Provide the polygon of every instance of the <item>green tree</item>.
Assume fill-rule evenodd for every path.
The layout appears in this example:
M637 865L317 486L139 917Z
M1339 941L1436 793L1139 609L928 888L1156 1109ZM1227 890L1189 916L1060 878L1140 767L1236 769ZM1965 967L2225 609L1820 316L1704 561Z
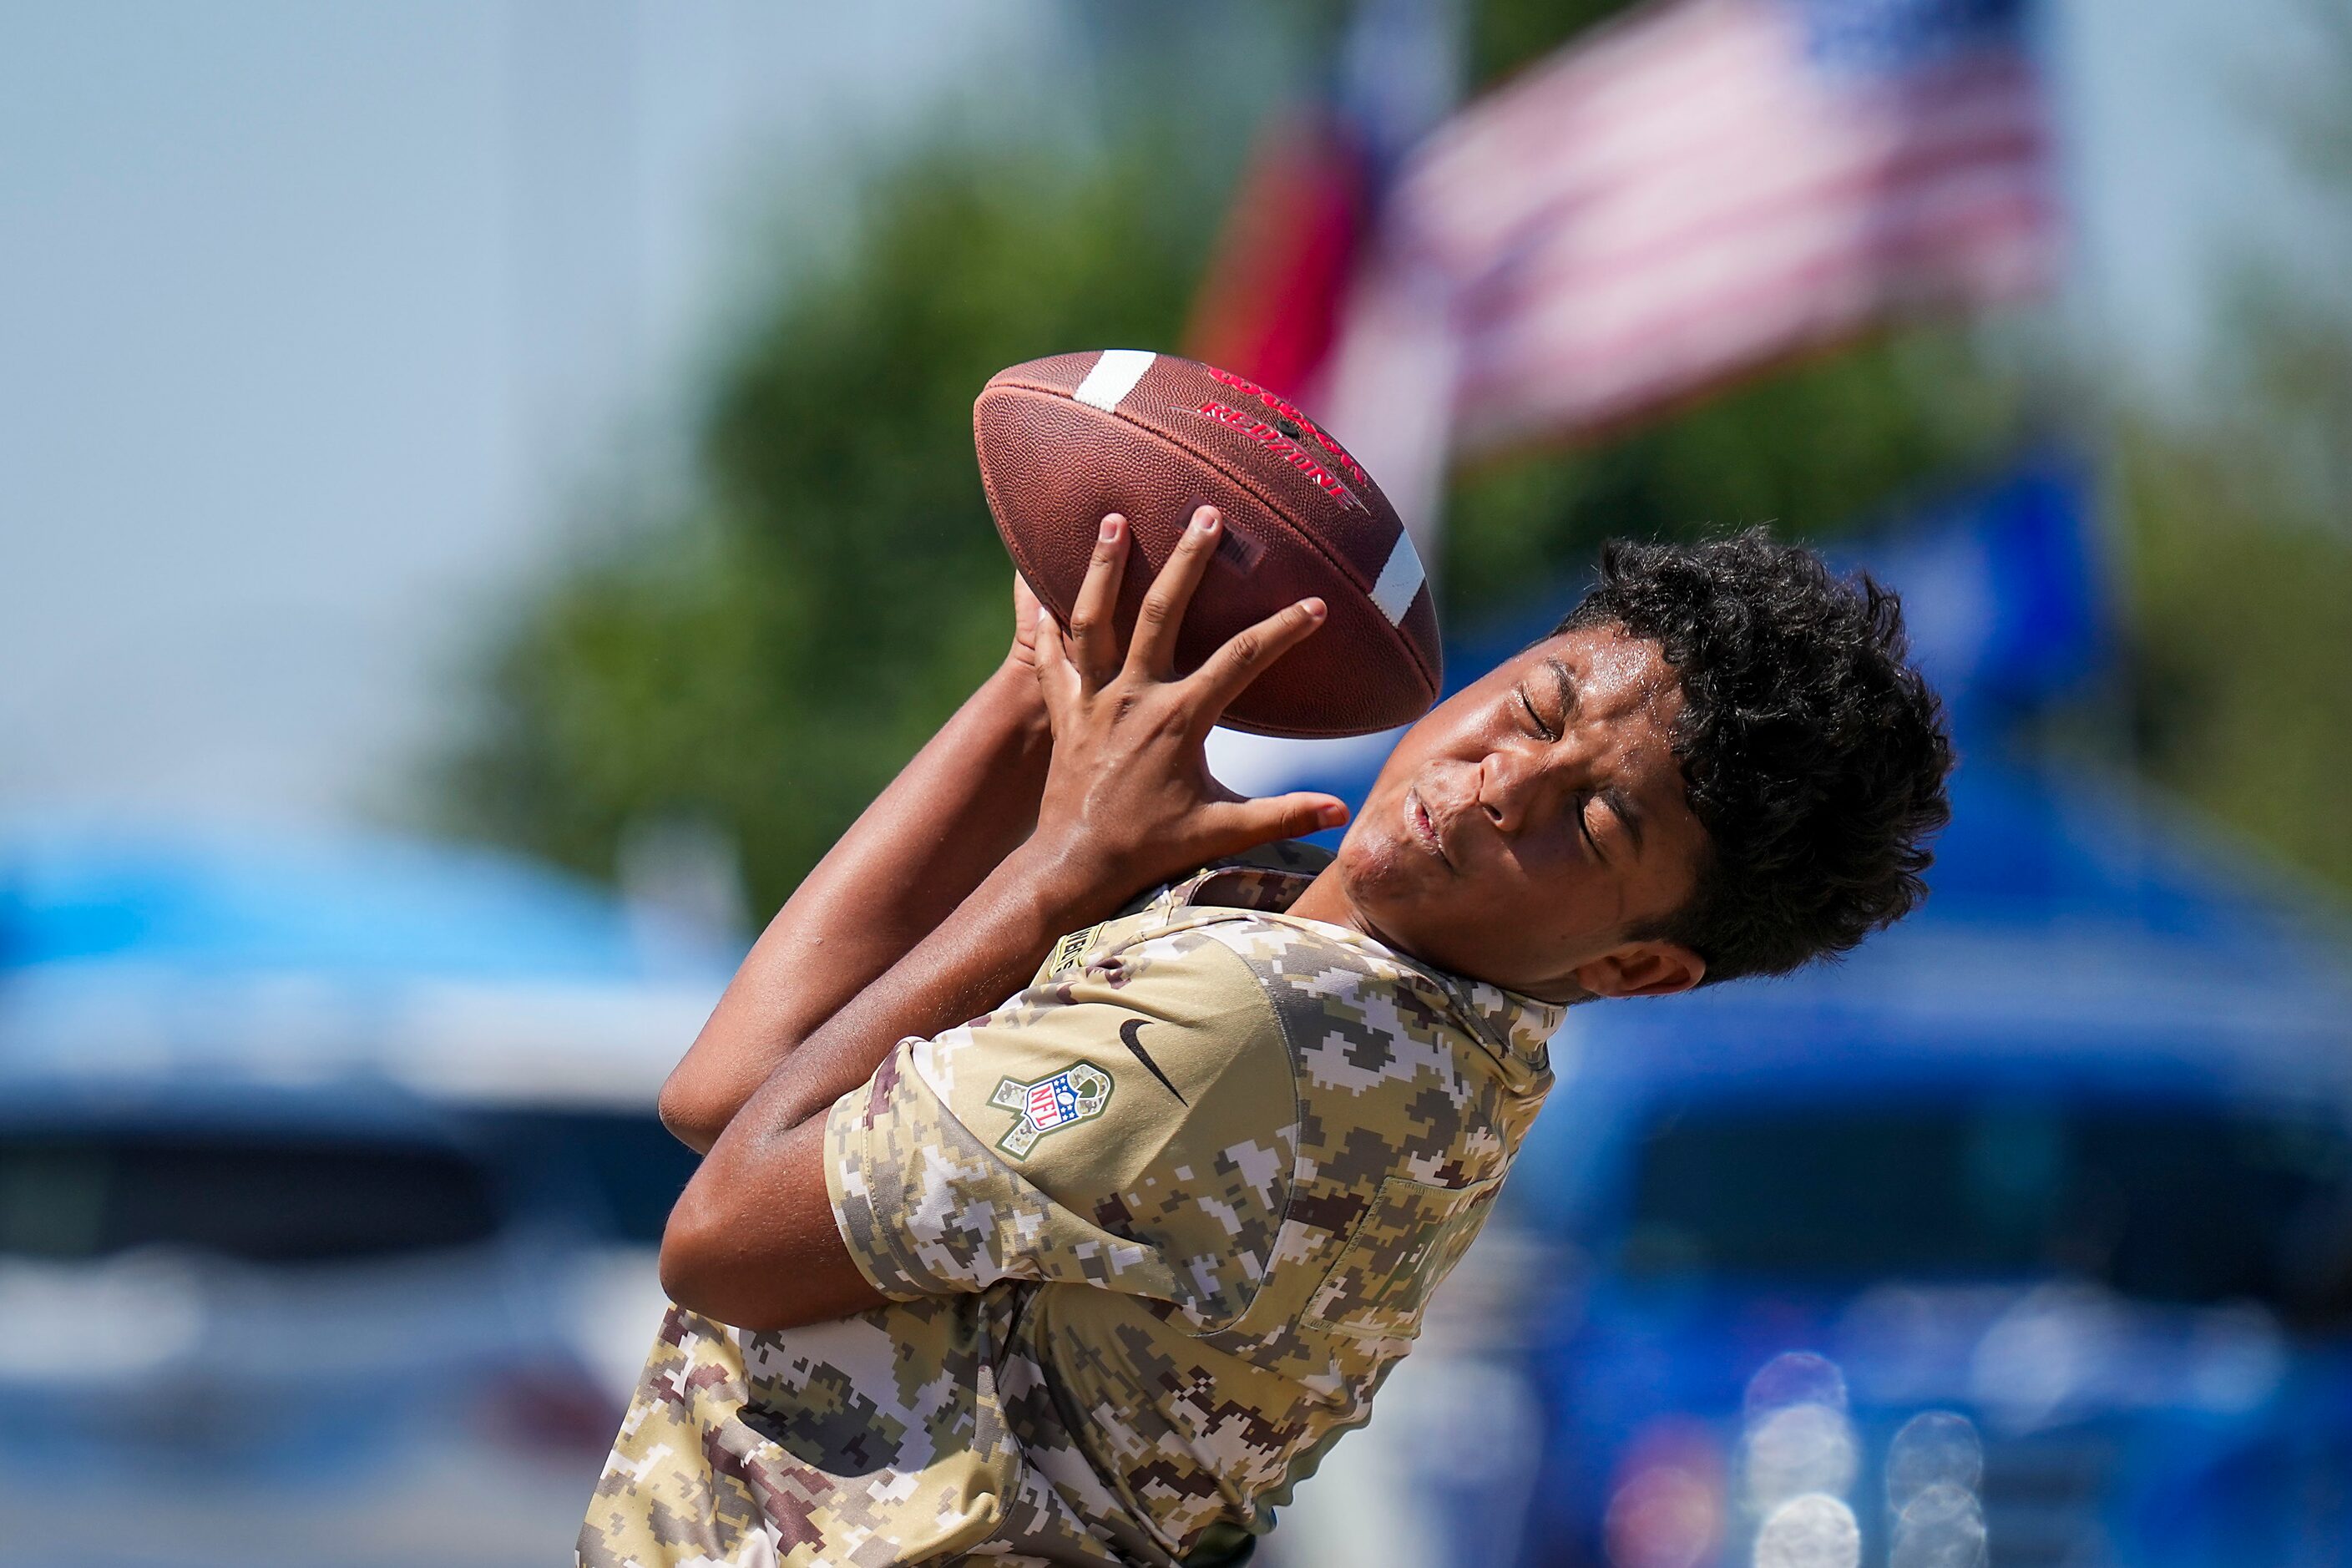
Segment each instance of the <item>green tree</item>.
M1875 338L1832 355L1767 374L1682 414L1592 447L1535 455L1475 469L1459 478L1450 501L1445 577L1448 599L1458 611L1507 603L1530 589L1558 596L1563 577L1581 569L1601 542L1612 536L1679 537L1763 521L1790 537L1821 538L1850 527L1897 499L1987 463L2014 444L2023 402L2009 378L1986 367L1964 331L1931 330Z
M2219 349L2201 381L2206 400L2185 412L2131 412L2119 420L2113 447L2114 497L2134 614L2133 690L2140 765L2152 780L2216 816L2283 860L2352 890L2352 814L2346 810L2346 780L2352 777L2352 530L2343 500L2352 479L2352 296L2343 288L2352 265L2352 3L2319 0L2307 9L2312 46L2294 62L2299 71L2263 95L2309 182L2296 267L2247 257L2222 305Z
M875 184L856 239L817 273L791 279L720 375L700 427L700 503L688 514L647 520L527 603L487 660L484 719L446 769L446 795L459 826L604 876L631 823L680 815L720 826L739 843L754 902L772 908L1003 651L1009 628L1009 568L988 518L971 447L971 398L1005 363L1077 347L1173 342L1205 242L1202 213L1167 199L1129 159L1087 163L1002 152L940 152Z
M2265 447L2140 419L2125 425L2116 446L2115 501L2125 527L2134 639L2133 679L2139 763L2151 780L2215 816L2284 861L2352 890L2352 823L2345 782L2352 777L2352 558L2338 514L2309 509L2260 457Z

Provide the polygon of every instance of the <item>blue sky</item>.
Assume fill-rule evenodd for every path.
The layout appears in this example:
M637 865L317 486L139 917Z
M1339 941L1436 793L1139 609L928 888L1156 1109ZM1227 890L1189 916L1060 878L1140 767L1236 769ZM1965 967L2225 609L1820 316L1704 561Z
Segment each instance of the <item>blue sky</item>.
M726 0L508 0L467 6L281 0L0 0L0 805L328 822L395 805L413 760L447 721L469 632L534 571L574 546L600 488L656 469L695 365L719 340L762 236L827 222L826 170L961 89L1047 101L1068 83L1066 45L1053 0L903 0L890 8ZM2052 22L2082 241L2065 319L2113 349L2125 374L2184 385L2197 358L2214 262L2236 247L2292 249L2309 212L2246 106L2284 49L2294 0L2059 0Z

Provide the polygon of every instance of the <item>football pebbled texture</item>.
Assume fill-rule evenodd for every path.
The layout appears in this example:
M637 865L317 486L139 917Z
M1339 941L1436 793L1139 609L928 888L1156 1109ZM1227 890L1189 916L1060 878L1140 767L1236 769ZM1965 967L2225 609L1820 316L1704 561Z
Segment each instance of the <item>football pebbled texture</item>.
M1412 542L1384 495L1342 447L1293 405L1241 377L1169 354L1116 350L1058 355L1017 364L992 377L974 404L975 439L986 499L1016 567L1065 626L1107 512L1128 518L1133 541L1119 601L1119 632L1129 635L1149 582L1165 563L1196 508L1211 503L1223 512L1225 534L1184 618L1178 667L1189 671L1234 634L1305 596L1322 596L1329 609L1325 626L1259 674L1220 721L1230 727L1279 736L1326 737L1373 732L1416 720L1438 696L1443 670L1432 592Z

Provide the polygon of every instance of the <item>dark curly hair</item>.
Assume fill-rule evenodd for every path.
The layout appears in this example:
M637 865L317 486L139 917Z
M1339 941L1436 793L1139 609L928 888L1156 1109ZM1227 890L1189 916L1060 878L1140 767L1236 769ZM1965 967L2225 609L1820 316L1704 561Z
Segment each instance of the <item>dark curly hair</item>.
M1841 579L1812 551L1777 542L1757 529L1701 544L1612 542L1602 549L1597 579L1558 630L1612 624L1658 646L1678 679L1685 704L1671 736L1690 805L1711 841L1693 897L1675 916L1642 935L1679 941L1706 961L1706 983L1790 971L1814 958L1843 952L1907 913L1926 896L1922 875L1933 858L1924 841L1949 820L1945 784L1954 757L1939 699L1910 664L1898 596L1864 574Z

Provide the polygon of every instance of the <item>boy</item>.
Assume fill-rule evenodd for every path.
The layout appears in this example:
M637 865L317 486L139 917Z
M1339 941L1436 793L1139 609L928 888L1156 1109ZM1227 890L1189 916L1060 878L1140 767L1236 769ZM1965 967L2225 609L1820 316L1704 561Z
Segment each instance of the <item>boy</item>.
M1017 587L1014 652L857 823L774 920L663 1094L664 1120L708 1156L669 1222L662 1273L674 1301L580 1538L583 1563L1236 1563L1411 1344L1430 1292L1474 1237L1550 1080L1545 1045L1574 1001L1664 994L1844 951L1917 902L1951 757L1937 700L1907 664L1895 598L1755 533L1696 547L1612 545L1593 587L1556 632L1436 708L1400 741L1336 857L1251 847L1344 820L1328 796L1235 801L1206 776L1201 744L1232 695L1321 619L1311 599L1237 638L1188 678L1172 675L1173 636L1221 526L1204 508L1150 590L1124 657L1109 631L1128 535L1110 517L1065 635ZM1124 900L1178 876L1122 916Z

